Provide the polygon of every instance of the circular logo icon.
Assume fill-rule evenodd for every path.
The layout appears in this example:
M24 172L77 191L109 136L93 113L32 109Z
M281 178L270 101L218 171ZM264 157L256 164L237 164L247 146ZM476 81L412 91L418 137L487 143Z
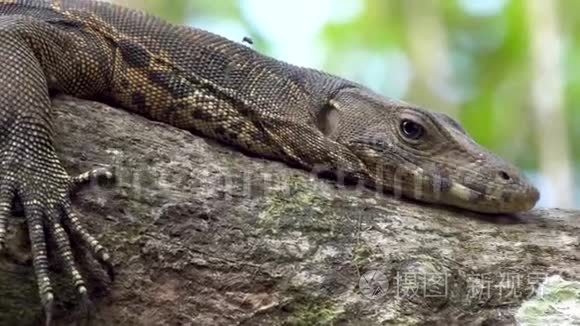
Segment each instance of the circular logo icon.
M368 299L372 299L372 300L381 298L385 296L387 292L388 286L388 281L386 275L379 271L372 270L367 272L362 275L359 281L359 288L362 295Z

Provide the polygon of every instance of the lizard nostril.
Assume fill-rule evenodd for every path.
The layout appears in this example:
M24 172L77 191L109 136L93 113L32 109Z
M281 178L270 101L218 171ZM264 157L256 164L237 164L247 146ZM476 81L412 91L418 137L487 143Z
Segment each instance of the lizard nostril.
M499 175L502 179L507 181L511 180L511 178L509 174L504 171L500 171L499 174Z

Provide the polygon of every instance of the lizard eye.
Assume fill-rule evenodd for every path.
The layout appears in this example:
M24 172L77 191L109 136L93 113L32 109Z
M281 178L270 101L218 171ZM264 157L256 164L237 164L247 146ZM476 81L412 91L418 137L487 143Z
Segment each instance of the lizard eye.
M407 119L403 119L400 125L400 129L403 135L407 138L412 140L416 140L422 137L424 133L424 128L419 124L413 121Z

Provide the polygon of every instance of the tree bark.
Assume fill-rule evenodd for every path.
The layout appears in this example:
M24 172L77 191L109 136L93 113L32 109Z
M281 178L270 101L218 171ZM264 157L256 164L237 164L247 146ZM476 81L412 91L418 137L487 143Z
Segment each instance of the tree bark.
M117 277L110 285L81 249L79 257L91 287L94 325L241 325L404 324L414 325L438 323L513 324L516 309L534 293L535 285L548 275L559 274L572 281L580 281L580 211L541 208L516 216L489 216L406 201L366 190L339 186L283 164L252 157L175 128L97 103L65 97L55 100L56 147L67 169L72 175L100 166L115 167L119 182L114 188L88 187L75 198L76 211L92 233L113 253ZM10 220L8 248L0 257L0 325L36 325L43 319L31 264L25 224L20 217ZM54 263L52 275L58 301L55 325L73 325L81 315L66 274Z

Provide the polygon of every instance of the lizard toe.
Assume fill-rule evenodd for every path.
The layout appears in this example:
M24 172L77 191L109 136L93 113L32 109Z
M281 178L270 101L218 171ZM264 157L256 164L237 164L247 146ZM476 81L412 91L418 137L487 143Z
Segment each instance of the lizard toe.
M97 168L75 176L71 180L71 192L74 192L85 186L89 185L93 185L108 186L113 185L116 181L116 175L114 169L110 168Z
M43 307L45 314L45 324L46 326L50 326L51 325L54 308L54 296L51 294L41 298L41 299Z
M6 236L7 228L7 220L11 213L12 199L14 195L12 190L5 187L0 191L0 251L3 251Z
M111 257L107 250L88 232L82 224L69 203L68 203L63 206L63 222L66 227L78 237L83 245L88 248L91 253L101 264L105 268L110 279L114 281L114 269L111 261Z
M37 279L40 299L46 315L47 325L49 324L52 316L54 293L49 276L46 237L44 228L42 208L38 201L31 200L29 201L24 201L23 205L25 212L28 225L29 237L31 242L32 258L34 268Z
M82 277L75 264L74 257L71 248L70 242L66 232L59 222L61 213L57 209L53 209L47 214L48 222L48 227L49 233L54 240L56 245L58 254L66 271L72 279L72 283L80 296L86 295L87 291L84 279Z

